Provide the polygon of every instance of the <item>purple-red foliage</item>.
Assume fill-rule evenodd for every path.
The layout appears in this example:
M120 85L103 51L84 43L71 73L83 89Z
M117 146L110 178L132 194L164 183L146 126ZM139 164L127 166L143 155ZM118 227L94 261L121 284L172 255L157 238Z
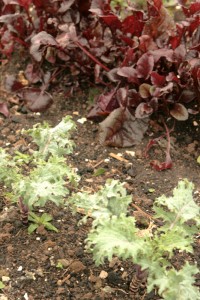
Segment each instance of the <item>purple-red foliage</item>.
M99 95L95 104L88 114L88 118L95 120L106 119L101 125L101 141L109 145L116 146L130 146L139 142L147 129L148 118L154 114L160 114L165 117L170 116L177 120L186 120L191 113L199 113L200 85L200 0L187 5L187 0L179 0L186 18L176 23L163 5L162 0L147 0L147 11L129 7L129 13L124 19L120 18L116 7L115 12L111 10L110 0L89 0L85 1L75 0L45 0L4 0L1 4L0 28L0 52L4 55L10 57L18 43L28 49L31 59L25 71L26 78L29 82L29 87L23 88L19 94L26 102L30 110L37 111L42 111L48 108L52 101L51 95L46 91L59 72L68 72L72 78L84 75L85 80L93 80L97 84L104 84L106 88L103 94ZM52 73L44 71L44 67L47 62L51 64ZM37 84L36 88L31 86ZM15 86L19 85L15 82Z

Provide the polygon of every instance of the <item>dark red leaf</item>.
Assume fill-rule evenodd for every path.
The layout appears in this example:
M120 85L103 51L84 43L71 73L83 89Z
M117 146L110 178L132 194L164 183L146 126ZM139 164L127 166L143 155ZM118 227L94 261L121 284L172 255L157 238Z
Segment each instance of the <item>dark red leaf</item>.
M113 15L107 15L99 17L104 21L105 24L113 30L116 31L116 29L121 29L122 25L120 20L119 20L117 16Z
M179 81L178 77L177 76L174 72L169 72L169 73L166 77L166 81L170 82L174 82L173 81L178 83Z
M42 89L36 88L27 88L22 91L22 97L26 104L29 109L34 112L42 112L46 110L50 107L53 102L52 96L48 93L45 91L40 90Z
M148 11L149 17L153 17L158 16L160 10L162 6L162 0L148 0L147 3L148 7Z
M113 90L107 93L103 94L100 95L97 100L97 103L92 107L87 116L87 118L93 120L97 120L102 119L102 116L106 116L110 113L115 109L119 107L119 104L117 100L115 95L116 93L116 89L113 89Z
M161 87L165 84L166 80L165 76L161 75L154 71L152 72L151 73L151 80L152 84L156 86Z
M106 145L117 147L129 147L140 143L148 127L148 118L141 120L137 119L131 114L129 110L119 107L112 112L100 125L100 142Z
M137 63L136 72L137 70L137 75L140 79L141 78L147 79L150 75L153 70L154 64L154 59L152 55L148 53L144 53L140 58Z
M9 114L8 108L6 103L2 102L0 102L0 113L4 115L6 117L8 117L10 113Z
M116 108L116 104L118 107L118 103L117 105L116 101L115 97L114 97L116 93L116 89L113 89L113 90L105 94L100 95L98 99L99 106L103 112L109 112L109 113L114 109Z
M127 17L123 20L122 25L122 31L124 34L128 34L129 33L136 36L140 37L144 26L143 13L141 11L137 11L133 13L133 15Z
M184 6L182 7L183 11L187 17L189 17L199 12L200 12L200 2L195 2L197 3L191 3L191 6L190 4L189 8L184 7Z

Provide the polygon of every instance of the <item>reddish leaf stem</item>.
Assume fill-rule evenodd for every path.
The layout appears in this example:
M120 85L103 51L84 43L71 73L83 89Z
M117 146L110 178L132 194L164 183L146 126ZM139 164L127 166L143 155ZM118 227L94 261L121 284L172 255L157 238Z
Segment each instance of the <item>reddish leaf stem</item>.
M106 71L108 72L111 70L108 68L104 65L95 57L86 49L84 49L86 48L82 46L80 42L76 41L74 41L75 44L80 48L81 48L82 51L87 55L96 63L100 66Z

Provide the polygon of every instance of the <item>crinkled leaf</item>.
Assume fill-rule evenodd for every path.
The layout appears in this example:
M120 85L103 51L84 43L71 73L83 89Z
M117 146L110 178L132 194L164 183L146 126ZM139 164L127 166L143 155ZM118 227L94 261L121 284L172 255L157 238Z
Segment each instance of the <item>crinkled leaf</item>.
M97 265L104 263L104 259L107 258L110 262L113 256L115 255L124 259L131 258L135 258L141 250L145 242L136 235L137 231L138 231L135 226L135 219L132 217L126 217L125 215L121 215L118 217L114 216L109 219L103 219L101 223L98 227L92 229L88 236L87 240L87 244L93 254L93 256Z
M187 261L184 266L178 271L173 268L170 269L166 271L165 276L161 277L156 276L156 279L148 280L149 285L150 289L152 285L154 285L158 287L159 294L164 298L162 299L171 300L175 300L173 299L180 300L184 299L191 300L198 300L199 298L199 291L197 287L193 285L195 281L195 279L194 275L198 273L198 268L194 265L190 265Z
M191 235L187 236L181 226L177 226L170 230L165 230L167 231L163 234L161 234L154 239L159 245L159 251L163 252L163 254L166 250L168 252L170 257L173 255L173 251L176 249L177 249L188 252L193 253L193 246L192 248L193 236Z
M180 121L184 121L188 119L189 113L188 115L188 110L180 103L176 103L172 106L174 107L170 110L170 114L176 119Z
M141 120L136 118L130 113L128 109L124 109L120 107L113 111L104 121L100 123L100 142L110 146L123 147L128 147L140 143L148 127L148 118Z
M94 219L97 219L97 221L101 218L107 219L113 215L119 216L119 214L123 213L125 214L128 206L131 201L131 196L127 194L126 190L123 185L117 180L107 180L107 181L104 187L100 189L96 194L92 194L81 192L75 194L67 200L71 203L76 207L83 208L86 212L91 214Z
M198 219L200 214L200 207L194 202L193 197L193 193L194 185L186 179L179 181L178 185L173 191L173 196L169 197L164 196L164 195L160 197L155 201L155 205L163 205L167 207L170 211L175 213L178 216L177 221L182 218L182 223L187 221L191 219Z
M27 131L23 131L25 132L32 136L32 137L34 141L39 147L39 153L40 157L46 157L50 154L54 156L63 156L64 154L68 154L72 153L74 145L74 144L70 137L71 137L72 132L76 127L70 116L65 116L59 124L52 128L48 124L44 122L43 124L35 124L32 129L28 129Z
M53 103L53 99L51 95L49 93L38 88L24 88L22 92L22 96L26 103L28 108L32 111L35 112L42 112L49 108L52 104Z

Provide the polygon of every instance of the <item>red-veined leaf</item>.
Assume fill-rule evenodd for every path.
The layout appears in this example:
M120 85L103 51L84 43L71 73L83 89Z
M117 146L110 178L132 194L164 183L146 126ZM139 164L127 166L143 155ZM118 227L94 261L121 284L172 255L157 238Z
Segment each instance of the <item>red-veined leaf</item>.
M137 75L140 79L141 78L147 79L150 75L153 70L154 64L154 59L152 55L148 53L144 53L139 59L137 63L136 72L137 70Z
M136 144L140 143L148 127L148 118L141 120L136 118L131 114L129 110L119 107L112 112L100 125L100 142L110 146L121 147L129 147Z

